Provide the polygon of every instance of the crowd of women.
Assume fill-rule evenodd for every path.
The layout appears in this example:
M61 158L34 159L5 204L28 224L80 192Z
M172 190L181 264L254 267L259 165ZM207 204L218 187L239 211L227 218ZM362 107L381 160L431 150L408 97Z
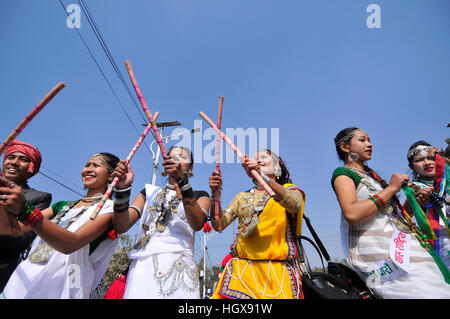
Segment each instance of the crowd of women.
M231 246L231 251L211 298L275 298L290 299L303 298L302 283L303 266L299 258L298 238L301 234L303 211L307 194L293 181L282 157L266 149L260 150L253 158L243 157L242 166L247 176L253 180L254 187L240 192L225 206L215 198L222 188L223 178L220 169L213 170L209 179L210 195L205 190L195 190L191 184L194 166L193 155L187 147L173 146L162 164L168 183L160 186L146 184L134 199L130 199L134 175L129 163L109 153L92 154L80 172L87 194L77 201L58 201L50 206L51 195L31 189L26 182L39 170L41 156L37 148L24 142L14 141L5 153L0 188L0 289L2 298L87 298L101 280L117 244L117 234L126 232L138 222L137 238L129 255L130 261L123 298L165 298L192 299L200 297L199 279L194 254L194 237L210 216L213 229L222 230L238 219L238 232ZM361 277L377 298L450 298L450 248L448 218L450 214L448 158L435 147L424 141L415 142L405 153L412 176L396 173L387 182L366 163L372 159L372 144L365 130L354 127L341 130L334 139L337 154L344 165L335 169L331 177L331 183L341 210L341 239L350 265ZM106 201L96 219L90 217L112 180L118 178L112 198ZM274 193L271 197L251 173L257 171ZM400 204L398 193L404 190L407 200Z

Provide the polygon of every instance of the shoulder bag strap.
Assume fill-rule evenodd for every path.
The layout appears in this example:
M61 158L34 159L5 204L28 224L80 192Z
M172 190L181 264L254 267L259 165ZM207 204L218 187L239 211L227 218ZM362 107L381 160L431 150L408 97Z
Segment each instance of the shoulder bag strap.
M331 260L329 255L322 242L317 234L314 229L308 217L304 215L303 214L303 219L304 219L310 232L314 239L327 262L328 262Z

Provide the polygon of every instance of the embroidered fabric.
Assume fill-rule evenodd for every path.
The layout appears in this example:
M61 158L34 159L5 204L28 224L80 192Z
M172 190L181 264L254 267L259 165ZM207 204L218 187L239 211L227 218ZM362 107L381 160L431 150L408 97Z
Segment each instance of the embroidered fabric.
M123 298L126 299L200 299L200 294L199 283L197 266L192 256L183 252L178 253L159 253L132 260L128 273L126 286Z
M178 289L182 289L191 293L198 291L199 285L198 272L196 268L192 269L183 259L182 254L174 261L167 271L165 271L159 266L158 255L153 255L152 260L154 268L154 277L159 289L160 296L166 297L171 295Z
M235 257L227 262L222 289L220 293L230 298L247 299L292 299L290 298L299 299L300 295L300 291L297 286L301 281L300 267L297 260L287 261L266 261L267 271L264 273L254 269L253 262L257 266L261 266L261 261L245 260ZM233 290L228 288L231 280L236 280L240 282L244 291ZM290 291L284 286L290 284L290 290L293 295L291 296L286 295L286 291ZM270 285L270 287L272 293L267 292ZM291 278L288 280L284 279L287 277Z
M255 192L254 189L250 190L251 196L249 202L245 205L250 205L251 202L252 208L251 206L252 211L248 217L247 215L244 221L242 222L246 223L241 232L241 235L246 237L247 236L251 234L257 226L259 222L259 214L261 213L268 198L268 195L265 191L263 194L260 198L256 204L255 203Z
M242 192L236 195L231 202L223 212L221 222L224 229L238 217L238 233L243 233L246 226L251 220L253 211L254 202L259 203L255 206L258 210L262 205L262 209L270 198L266 192L253 194L250 190L249 192ZM278 203L290 212L297 212L300 208L303 199L301 193L295 189L286 189L286 196Z

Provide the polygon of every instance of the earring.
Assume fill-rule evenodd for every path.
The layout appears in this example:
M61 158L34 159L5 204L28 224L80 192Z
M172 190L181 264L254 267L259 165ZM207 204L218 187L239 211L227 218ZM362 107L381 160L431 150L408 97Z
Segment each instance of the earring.
M352 162L357 162L355 161L359 160L360 157L358 153L356 153L350 152L348 156L348 160Z
M282 172L282 170L280 166L276 166L278 167L275 167L274 172L274 174L277 178L281 176Z
M187 172L186 171L188 177L193 177L194 175L191 169L188 169Z

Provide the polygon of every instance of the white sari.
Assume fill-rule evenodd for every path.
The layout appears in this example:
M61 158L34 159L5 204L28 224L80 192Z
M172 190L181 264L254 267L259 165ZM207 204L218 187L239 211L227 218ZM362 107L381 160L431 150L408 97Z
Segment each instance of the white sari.
M30 262L29 258L20 263L13 273L0 297L7 299L88 299L90 293L99 283L108 265L117 243L117 239L112 240L108 237L99 244L93 252L89 255L90 246L89 244L74 252L67 255L52 249L49 259L46 263L34 263ZM67 228L70 231L74 232L91 219L89 218L97 205L91 205L80 217ZM113 212L113 200L107 200L99 214L100 215ZM75 216L84 207L79 207L68 211L61 221L62 222ZM40 243L39 236L34 241L29 255L31 255Z

